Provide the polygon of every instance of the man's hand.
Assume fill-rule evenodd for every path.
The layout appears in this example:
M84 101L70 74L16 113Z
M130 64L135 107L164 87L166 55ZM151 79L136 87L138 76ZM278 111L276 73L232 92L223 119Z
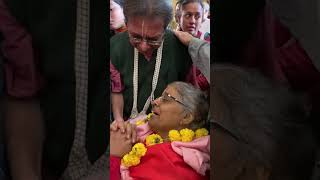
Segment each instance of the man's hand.
M174 33L178 38L184 45L188 46L193 37L192 35L186 32L180 31L174 31Z

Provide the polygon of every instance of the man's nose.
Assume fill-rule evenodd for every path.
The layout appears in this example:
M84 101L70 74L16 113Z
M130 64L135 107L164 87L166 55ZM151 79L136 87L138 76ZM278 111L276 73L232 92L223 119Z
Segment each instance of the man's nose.
M146 43L148 42L142 41L141 42L139 45L140 50L144 52L149 50L150 46Z

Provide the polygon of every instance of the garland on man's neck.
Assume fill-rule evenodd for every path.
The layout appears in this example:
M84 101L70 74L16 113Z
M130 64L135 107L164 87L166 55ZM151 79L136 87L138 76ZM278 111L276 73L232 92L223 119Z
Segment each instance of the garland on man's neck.
M137 166L140 162L141 157L145 155L147 150L146 146L151 146L156 144L160 144L164 141L162 137L160 135L156 134L152 134L147 136L145 141L146 147L143 143L137 143L133 146L131 151L122 158L121 163L123 165L126 167ZM204 128L198 129L194 132L193 130L186 128L179 131L177 130L170 130L168 135L171 142L175 141L190 142L194 140L195 139L208 135L208 130ZM149 120L152 115L152 113L150 113L145 120L140 120L135 124L143 124L148 120Z

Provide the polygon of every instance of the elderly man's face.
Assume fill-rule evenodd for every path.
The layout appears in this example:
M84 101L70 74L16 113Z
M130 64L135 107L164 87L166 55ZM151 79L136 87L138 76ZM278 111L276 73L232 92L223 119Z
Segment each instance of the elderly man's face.
M181 14L179 22L180 28L181 26L182 31L187 32L194 36L196 36L198 32L202 22L203 16L203 10L200 4L195 2L193 3L189 3L181 7Z
M130 43L141 53L147 58L145 59L150 59L154 50L158 48L159 48L160 44L161 44L164 32L164 21L162 18L158 17L150 18L143 17L137 16L139 17L132 17L128 19L128 21L127 26L130 39Z

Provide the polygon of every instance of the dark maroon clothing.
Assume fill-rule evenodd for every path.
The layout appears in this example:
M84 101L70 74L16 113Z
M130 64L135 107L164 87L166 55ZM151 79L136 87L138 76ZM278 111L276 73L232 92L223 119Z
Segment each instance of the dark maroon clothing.
M5 0L0 0L0 32L3 36L4 40L1 47L2 52L6 60L5 62L6 90L9 95L20 98L23 97L30 97L36 95L40 88L41 81L40 80L40 75L36 68L35 56L34 51L32 45L32 39L30 35L14 17L10 13L4 1Z
M292 34L289 29L282 24L272 13L270 8L267 4L266 6L257 19L257 24L256 29L248 42L243 55L243 62L246 66L255 67L259 69L265 74L278 82L288 83L295 91L306 93L313 100L313 108L319 112L320 112L320 71L315 66L310 58L297 39Z

